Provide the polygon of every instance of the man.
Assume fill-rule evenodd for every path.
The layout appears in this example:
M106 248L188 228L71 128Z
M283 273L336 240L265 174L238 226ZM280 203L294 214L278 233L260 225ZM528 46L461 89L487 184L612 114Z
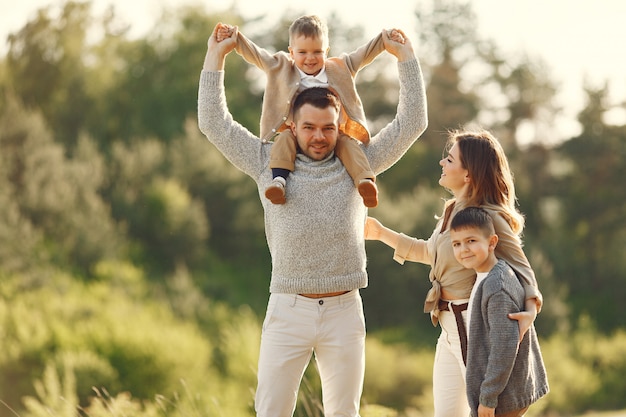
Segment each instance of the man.
M272 261L269 302L264 322L258 367L258 383L255 401L257 415L263 417L288 417L293 415L302 376L314 351L322 384L325 416L358 416L364 373L365 324L359 289L367 286L364 228L366 210L352 180L334 153L339 127L340 105L337 98L328 89L318 88L300 93L293 104L293 121L290 126L299 147L295 169L288 184L290 198L285 204L275 205L261 197L265 215L265 230ZM198 116L201 131L233 165L255 180L261 196L272 180L268 167L272 143L265 143L234 121L226 106L223 69L226 55L235 47L236 36L216 42L216 28L210 38L199 85ZM397 116L386 128L372 138L365 152L376 174L388 169L406 152L427 126L425 91L421 71L410 42L404 35L405 43L393 42L383 33L386 49L398 59L400 97Z

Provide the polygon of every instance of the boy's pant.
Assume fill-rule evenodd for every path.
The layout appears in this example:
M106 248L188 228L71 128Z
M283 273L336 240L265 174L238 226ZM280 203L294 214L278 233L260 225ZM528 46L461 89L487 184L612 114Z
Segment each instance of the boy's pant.
M466 370L463 360L460 339L455 317L453 311L440 311L439 316L439 324L441 328L441 333L437 342L433 372L434 417L447 417L470 416L470 409L467 399L465 378ZM461 304L469 300L459 300L452 303ZM467 310L462 312L465 323L467 321L466 316Z
M263 327L258 368L258 384L255 400L257 417L291 417L295 410L298 391L304 372L314 351L321 382L325 416L358 416L365 366L365 323L361 298L358 289L342 295L328 298L315 299L293 294L271 294L269 300Z
M375 176L370 166L361 144L356 140L340 132L336 146L335 153L342 162L346 170L353 180L356 186L358 186L359 181L367 178L375 180ZM286 169L293 173L295 166L295 161L297 149L297 142L290 129L286 129L279 134L274 140L270 154L270 168L279 168Z

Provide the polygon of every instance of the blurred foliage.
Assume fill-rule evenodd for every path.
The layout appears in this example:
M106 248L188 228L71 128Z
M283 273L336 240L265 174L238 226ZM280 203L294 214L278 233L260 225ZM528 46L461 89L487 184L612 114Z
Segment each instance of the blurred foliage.
M7 54L0 62L0 409L18 416L147 416L253 415L253 398L261 322L267 300L271 264L263 230L264 222L257 187L210 146L198 130L196 116L197 85L209 33L219 20L237 25L251 39L270 50L285 50L289 23L304 12L288 10L274 22L266 14L245 21L237 11L183 7L166 10L147 36L133 40L112 7L100 16L93 14L90 2L69 2L40 10L23 28L9 36ZM622 181L626 173L626 127L606 123L607 112L624 110L624 104L608 101L609 86L582 86L588 100L579 115L580 134L554 141L552 123L560 111L553 98L559 87L546 64L528 55L502 53L493 40L479 38L471 3L445 1L415 3L421 39L413 39L427 83L429 128L396 166L379 176L381 204L369 213L397 230L421 238L429 237L447 194L437 183L447 130L463 126L486 126L502 140L515 174L520 207L526 216L525 247L546 301L537 323L553 392L529 411L529 415L564 415L626 407L624 303L626 296L626 197ZM362 291L369 333L362 416L430 416L433 349L438 332L421 310L428 287L428 265L394 263L390 249L378 242L367 242L369 287ZM397 74L393 57L385 53L358 75L357 83L373 133L392 120L397 102ZM229 107L235 119L257 134L264 83L262 75L234 53L227 58L225 82ZM332 56L351 50L366 41L363 28L332 14L328 16ZM319 383L313 361L306 371L296 416L322 416Z

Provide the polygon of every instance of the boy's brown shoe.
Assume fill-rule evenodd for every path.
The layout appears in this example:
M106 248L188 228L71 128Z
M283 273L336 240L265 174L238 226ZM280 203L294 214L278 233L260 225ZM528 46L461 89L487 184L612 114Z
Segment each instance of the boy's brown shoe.
M265 196L274 204L280 205L281 204L285 204L286 200L285 187L286 184L284 179L280 177L276 177L272 182L265 190Z
M376 185L374 181L370 179L363 179L359 181L358 190L363 199L364 205L369 208L375 208L378 204L378 190Z

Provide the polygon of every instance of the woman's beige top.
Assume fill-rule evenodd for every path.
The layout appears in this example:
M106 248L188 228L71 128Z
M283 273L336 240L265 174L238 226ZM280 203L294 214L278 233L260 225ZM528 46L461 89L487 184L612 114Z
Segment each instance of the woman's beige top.
M443 220L440 220L429 240L417 239L401 234L394 255L393 259L402 265L406 261L418 262L431 265L429 276L432 286L427 295L424 306L424 311L431 313L431 318L433 325L437 325L439 311L437 307L443 289L448 293L459 299L469 298L476 276L475 271L464 267L455 259L451 242L449 229L446 224L446 230L441 231ZM538 288L535 275L523 250L521 239L515 234L498 206L492 205L486 205L482 207L487 210L494 220L495 231L499 238L495 253L497 258L505 260L515 271L526 292L526 299L533 298L538 299L538 312L542 304L542 296ZM463 207L457 203L452 212L450 219Z

